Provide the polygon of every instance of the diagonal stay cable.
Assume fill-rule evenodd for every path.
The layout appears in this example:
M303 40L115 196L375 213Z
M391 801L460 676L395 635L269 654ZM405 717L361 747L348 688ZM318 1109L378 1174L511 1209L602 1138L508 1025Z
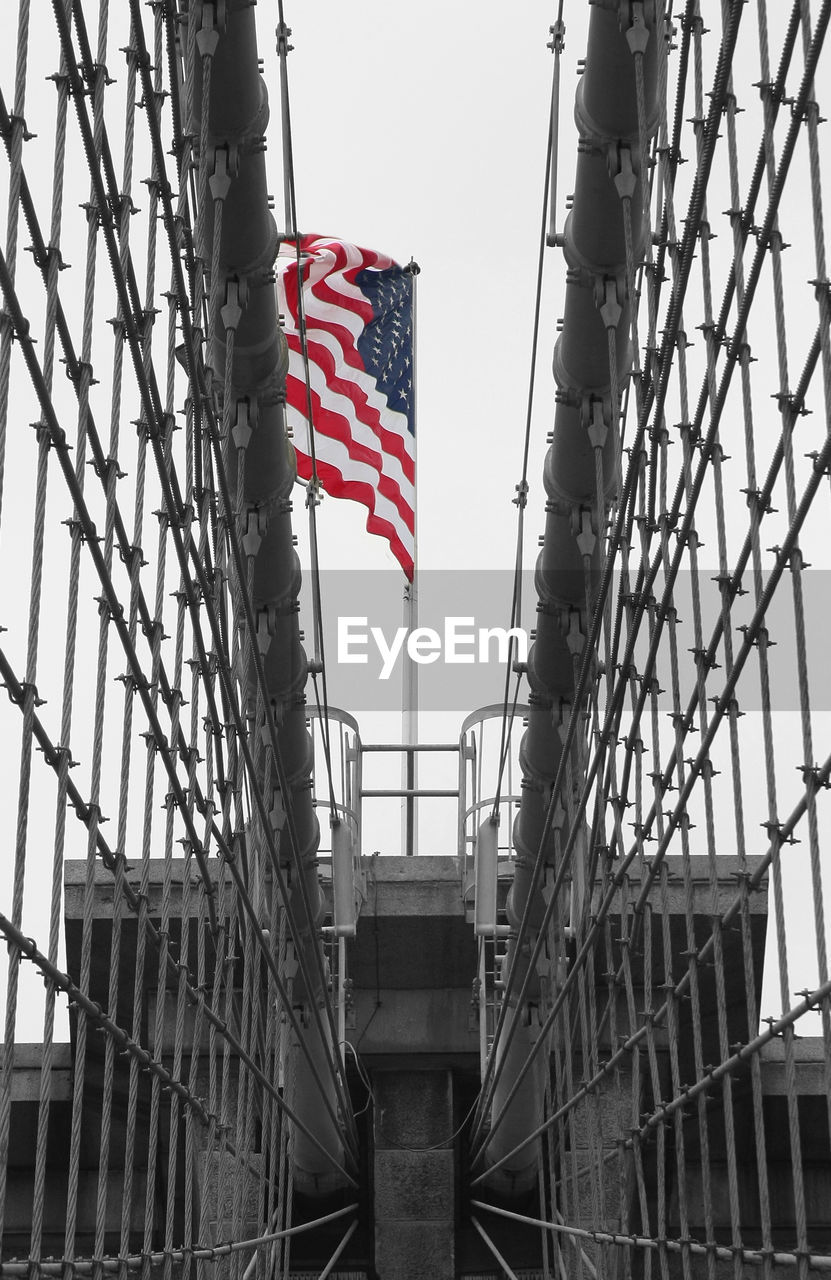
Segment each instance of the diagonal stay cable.
M582 705L592 671L592 656L598 641L606 598L610 589L615 558L620 547L627 506L637 478L637 463L653 403L657 402L659 412L667 393L671 351L680 325L682 302L686 292L693 259L692 249L697 235L718 134L717 125L728 88L730 69L743 7L741 3L735 0L724 34L713 84L704 145L701 150L692 189L680 256L681 268L672 292L663 336L659 387L649 384L644 397L631 455L594 616L584 651L560 761L547 808L527 901L518 932L517 955L529 930L532 905L542 871L543 851L551 833L557 799L565 777L566 763L573 745L579 720L574 708ZM510 997L516 985L516 966L511 964L484 1075L480 1108L471 1135L472 1143L481 1134L492 1095L496 1069L496 1047L507 1021ZM518 1023L518 1014L511 1019L511 1037Z
M639 897L640 906L645 902L681 815L708 756L708 752L722 719L729 709L741 671L750 655L779 581L790 561L790 556L831 457L831 437L829 437L815 464L798 509L786 535L752 618L745 629L743 642L735 658L732 671L716 701L715 710L690 769L668 822L667 829L650 867ZM497 1129L550 1028L576 973L588 957L603 921L611 908L615 894L637 852L637 840L630 854L624 859L591 925L584 943L539 1036L520 1071L499 1115L494 1119L490 1135ZM671 597L685 543L681 537L667 575L664 603ZM656 631L644 670L646 687L657 653L660 627ZM707 457L706 450L699 464L696 480L702 479ZM684 523L689 526L694 514L695 504L692 500ZM539 950L539 938L545 935L542 925L531 961L532 966ZM644 827L647 831L655 814L654 802ZM709 953L710 940L698 958L703 961ZM715 416L710 431L714 436L720 414ZM484 1142L473 1157L475 1161L484 1151ZM556 884L545 914L556 896ZM672 756L677 757L680 747L676 742ZM569 854L574 844L572 831L568 847ZM557 878L561 882L565 872L561 867ZM581 802L581 813L586 799L585 792ZM673 772L670 764L665 776ZM690 981L688 972L682 982ZM733 367L732 363L727 366L726 374Z
M205 386L204 368L198 364L190 314L184 303L185 293L180 261L176 249L176 223L171 204L171 188L166 172L165 155L157 118L149 108L151 100L150 60L147 50L138 0L130 0L136 39L137 53L153 153L156 163L165 224L170 246L177 297L181 299L180 318L185 339L185 354L191 386L199 391L206 414L221 497L227 510L232 510L219 435L211 401ZM298 874L299 884L310 930L314 932L314 922L304 877L301 873L300 851L283 760L274 725L269 717L267 724L270 742L274 756L281 790L286 800L286 814L291 848ZM256 633L250 597L244 590L241 597L258 685L266 704L268 699L262 658L253 638ZM337 1034L331 1002L326 998L327 986L319 949L313 947L320 989L324 994L333 1045L337 1047ZM229 521L228 535L238 579L242 583L246 581L237 530ZM268 822L264 822L270 855L274 864L278 862ZM343 1065L339 1050L334 1047L339 1070L333 1072L338 1085L343 1077ZM351 1111L344 1090L338 1090L343 1093L347 1120ZM257 795L255 776L252 771L253 791ZM315 1016L319 1019L319 1011L314 1000ZM263 799L257 794L258 807ZM242 735L243 751L247 746ZM263 804L261 816L265 817Z
M183 570L183 581L196 633L199 629L196 603L186 570L187 554L183 545L179 515L182 504L175 473L169 475L159 436L158 423L164 420L154 379L145 379L134 314L130 306L128 283L122 275L114 236L110 209L97 163L80 77L72 57L71 33L60 6L52 0L61 39L66 51L70 77L83 143L95 189L114 280L125 318L125 330L146 415L149 427L177 555ZM157 165L159 191L163 204L185 340L185 353L192 386L199 391L208 419L212 421L211 404L195 361L195 349L178 254L176 223L171 206L171 190L166 175L160 132L154 111L148 109L148 119ZM146 107L153 101L149 72L150 62L143 36L140 13L133 12ZM221 632L210 604L210 595L196 548L188 529L188 538L213 633L219 638L221 651ZM329 1068L333 1075L345 1118L349 1125L350 1107L342 1083L343 1077L335 1068L324 1037ZM299 861L297 837L290 808L287 815L293 855ZM319 951L313 948L318 970L318 982L325 994L326 988ZM310 921L311 913L306 887L301 876L301 894ZM238 564L241 558L233 527L230 536ZM230 677L220 661L220 673L228 688L232 688ZM262 666L255 646L254 655L259 678L263 682ZM253 635L250 601L244 599L250 631ZM272 838L267 841L273 864L278 862ZM251 763L244 732L240 738L250 769ZM326 1006L331 1028L335 1025L331 1004L327 1001ZM214 420L212 446L219 453ZM315 1018L320 1021L320 1010L313 1001ZM270 726L273 747L276 737L274 726ZM303 968L305 959L301 950L299 958ZM262 799L254 789L258 803L262 805ZM259 945L266 949L258 931ZM272 836L266 823L267 837ZM278 774L283 766L278 760Z
M48 283L49 262L53 251L46 245L26 175L21 173L21 203L32 240L33 259L41 272L44 286ZM59 298L56 303L56 321L68 377L79 396L81 383L81 370L62 303ZM95 473L106 490L107 462L91 406L86 404L86 433L91 449ZM132 558L141 552L131 541L120 508L116 499L113 512L114 530L121 558L129 570ZM153 633L153 621L143 588L138 584L138 608L143 634L150 640ZM161 697L167 708L171 707L174 693L163 659L159 656L159 676ZM10 134L10 122L4 98L0 89L0 133L7 145ZM220 718L213 689L208 681L202 684L213 723L219 723ZM197 807L204 818L208 815L206 802L197 783ZM196 634L203 669L207 666L208 660L201 634ZM179 731L179 757L186 763L187 745L184 734ZM221 750L218 754L219 786L224 787L224 760Z
M727 1262L753 1265L766 1268L771 1267L804 1265L811 1270L831 1270L831 1255L810 1253L804 1255L786 1250L772 1249L746 1249L740 1246L704 1243L690 1239L671 1239L645 1236L632 1233L595 1230L571 1226L563 1222L554 1222L525 1215L486 1202L472 1200L473 1206L512 1221L562 1234L574 1241L583 1239L598 1244L611 1244L629 1250L633 1248L648 1251L664 1251L685 1257L689 1254L708 1259L712 1258Z
M757 282L762 260L768 244L770 231L795 142L802 116L798 108L810 89L816 63L827 26L829 5L826 4L820 17L813 42L806 61L806 69L799 94L797 98L791 127L765 222L759 237L759 246L749 282L751 293L745 297L746 304L739 316L732 346L736 347L746 322L746 314ZM703 472L711 448L730 378L732 366L732 361L724 375L719 394L719 404L708 434L708 443L702 454L702 461L699 467L694 503L703 480ZM534 954L538 954L540 942L539 936ZM688 218L686 234L690 232L691 223ZM665 382L667 374L666 363L663 368ZM639 435L644 425L642 420L639 430ZM674 516L677 522L677 511Z
M210 900L211 890L204 849L199 839L151 697L149 685L143 676L136 652L129 635L123 611L99 546L95 528L69 458L69 447L46 389L25 318L10 277L4 254L0 251L0 284L14 331L24 356L33 386L38 397L47 430L76 509L102 588L105 603L117 631L146 714L149 730L159 751ZM282 996L285 992L275 959L263 940L258 917L240 877L233 852L226 844L219 831L214 830L239 890L245 909ZM296 1015L288 1001L287 1015L299 1038L324 1101L336 1125L338 1121L332 1110L310 1051L306 1045Z
M30 961L77 1005L119 1045L146 1070L156 1077L173 1093L183 1100L204 1126L213 1127L218 1119L206 1110L202 1101L193 1095L188 1087L169 1072L151 1053L136 1042L61 970L54 965L39 950L33 942L0 913L0 932L18 947L23 955ZM233 1037L228 1038L234 1049L263 1086L273 1097L281 1109L320 1151L339 1173L357 1188L358 1184L326 1148L307 1128L247 1052L242 1044ZM226 1141L228 1148L233 1153L232 1143Z
M831 979L817 988L799 993L803 998L777 1020L770 1019L768 1027L752 1040L736 1048L729 1058L710 1068L695 1084L685 1086L681 1094L657 1107L636 1131L638 1139L644 1138L676 1112L685 1108L691 1100L704 1093L744 1065L766 1045L794 1026L800 1018L822 1006L831 992ZM519 1144L472 1181L471 1186L481 1185L492 1172L501 1167L531 1142L548 1131L586 1098L592 1095L626 1060L649 1034L649 1027L645 1024L626 1038L602 1065L592 1078L582 1084L562 1107L554 1112ZM807 791L782 827L783 832L791 832L807 807ZM721 918L721 928L725 929L741 910L742 896L739 892ZM670 999L678 999L685 995L690 984L689 969L671 990ZM712 935L694 955L697 965L706 962L715 945ZM650 1014L652 1023L659 1025L667 1015L669 1004L668 1000ZM826 786L831 778L831 756L818 772ZM765 867L769 866L781 841L775 841L761 860ZM631 1149L636 1139L634 1133L622 1143L624 1149ZM613 1159L618 1155L617 1146L608 1158ZM761 866L753 878L761 873Z
M135 652L125 634L126 626L116 594L103 564L93 525L69 461L65 435L57 423L51 403L45 395L39 368L33 352L27 322L22 317L16 295L10 284L4 257L0 252L0 280L17 338L24 352L35 388L38 393L53 446L58 453L65 476L71 477L69 487L97 568L111 618L116 624L136 681L137 690L142 698L155 741L161 744L164 740L149 697L149 688L143 679ZM258 919L236 871L234 857L217 828L215 834L237 883L246 911L258 927ZM179 804L197 860L204 854L185 808ZM175 795L179 790L178 779L166 749L160 748ZM273 956L266 950L266 958L273 970L276 984L285 1002L286 996ZM288 1001L286 1011L290 1022L304 1045L294 1011ZM326 1102L328 1103L314 1062L309 1055L309 1063ZM211 892L209 878L203 874L207 892Z
M722 692L717 703L717 714L695 760L691 762L693 771L689 783L677 805L670 826L671 831L700 771L715 730L729 704L736 681L731 680L728 690ZM763 622L765 610L769 605L775 585L787 565L789 550L777 559L773 583L768 582L768 588L748 629L735 674L736 680L750 652L756 635ZM633 724L627 737L629 742L636 733L646 698L645 692L655 663L665 614L661 612L660 621L653 636L644 668L644 678L640 695L633 717ZM827 456L819 456L815 463L815 471L797 514L798 522L790 532L788 546L797 535L798 528L804 520L812 499L820 484L823 468L827 463ZM793 414L798 413L817 363L819 354L819 332L813 342L797 392L794 398ZM748 535L731 579L731 588L734 595L740 583L742 574L750 554L750 535ZM662 603L662 610L671 596L684 544L683 535L668 575ZM782 442L780 438L762 494L770 496L782 461ZM576 970L589 955L589 943L597 934L597 929L611 902L610 898L590 931L587 943L573 963ZM604 741L611 731L610 726L616 703L620 703L625 690L622 680L616 690L601 737ZM715 655L723 629L723 617L719 615L707 651L710 657ZM682 747L676 743L663 774L664 788L671 776ZM648 595L660 567L660 556L656 555L644 587L644 593ZM592 782L597 761L595 756L587 776L586 791L580 803L579 810L582 815L588 790ZM614 888L620 887L625 872L635 855L634 849L614 878ZM648 832L655 819L657 799L651 807L643 823L643 833ZM641 898L647 893L656 875L659 862L653 862ZM632 654L635 637L633 634L621 665L623 671L627 670ZM552 896L552 901L562 884L567 868L561 867ZM708 451L705 447L699 467L698 480L702 482ZM691 723L690 716L699 696L695 692L690 699L687 722ZM565 852L566 862L570 858L574 841L573 831ZM539 937L531 959L532 966L540 949ZM694 498L688 515L691 523L695 505ZM722 402L727 390L722 387ZM550 916L550 911L546 911L545 923ZM544 935L544 922L539 935ZM528 1062L535 1054L532 1050Z
M600 908L583 947L572 963L575 973L585 962L601 925L612 905L614 893L623 883L628 869L637 853L637 843L621 864L614 878L609 895ZM801 379L793 413L798 413L819 357L819 337L817 333ZM752 648L755 636L762 625L769 599L766 595L748 632L741 657L742 667ZM616 689L600 739L605 740L610 735L613 720L620 711L626 685L621 680ZM552 892L553 902L567 874L575 837L573 830L563 855L564 864L558 873ZM770 496L783 458L781 439L762 493ZM662 624L656 628L644 669L644 688L649 684L648 677L654 666ZM731 582L734 595L750 554L750 535L748 535ZM814 481L802 504L800 522L804 519L813 496L818 488L822 472L822 460L818 458ZM578 818L582 816L598 763L596 755L588 770L585 789L578 806ZM719 613L708 649L709 656L714 656L723 630L723 617ZM642 694L636 707L627 742L636 734L645 699ZM673 771L681 746L675 744L663 776L668 780ZM654 802L643 821L643 834L648 834L655 819L657 802ZM648 893L660 864L660 858L651 865L641 899ZM699 773L708 745L712 738L708 737L699 753L698 762L692 761L695 776ZM621 664L622 671L627 671L636 638L633 634ZM722 693L716 723L720 721L730 701L730 695ZM551 913L548 908L539 932L543 936ZM653 573L647 582L646 591L653 582L657 568L653 565ZM671 581L665 592L664 601L672 595ZM531 960L532 966L540 949L536 945ZM781 569L787 566L787 555L781 559ZM691 697L690 708L696 703L697 693ZM762 871L756 871L753 879L757 881ZM565 984L570 987L572 979L570 973ZM675 812L677 816L682 807L680 800Z
M545 254L546 246L552 243L554 210L558 163L558 134L561 55L564 47L563 0L559 0L556 25L551 27L552 40L549 46L554 52L545 163L534 304L531 349L520 483L516 486L517 530L508 651L506 661L498 772L492 815L495 821L498 817L504 773L510 748L511 731L522 677L517 673L513 701L509 718L510 682L516 641L513 631L521 622L521 583L523 568L524 522L528 493L528 473L531 429L534 403Z
M324 998L331 1040L327 1043L317 1002L313 1000L313 1015L318 1026L345 1120L353 1142L358 1143L348 1095L343 1084L345 1073L338 1046L333 1008L327 994L327 987L320 947L311 947L317 971L317 984ZM194 359L195 346L189 339L190 315L183 309L181 318L186 340L185 349L192 385L199 379L215 462L216 477L225 510L231 510L224 461L211 405L205 396L204 373ZM300 850L282 756L273 722L268 717L267 724L281 791L284 797L292 853L298 872L298 880L310 933L314 934L314 921L306 883L300 861ZM253 663L266 706L268 700L261 654L253 640L255 629L250 596L243 589L241 598ZM248 761L252 787L265 831L269 853L278 881L283 884L276 850L248 753L247 741L240 739ZM163 183L162 196L174 270L179 292L183 291L179 264L173 251L174 239L169 184ZM155 115L148 111L147 116L158 172L164 172L164 159L158 125ZM230 521L227 531L239 583L245 582L237 530ZM304 948L298 945L298 956L310 990L315 986L309 979ZM142 80L149 83L149 63L141 56ZM144 46L143 30L137 33L137 44L141 52ZM293 935L299 942L300 934L293 927ZM134 8L134 22L141 22ZM283 887L284 900L289 901Z
M63 1277L69 1268L74 1275L87 1277L116 1273L121 1277L126 1270L137 1271L149 1266L155 1269L168 1265L177 1266L193 1262L214 1262L244 1250L255 1250L261 1246L317 1229L358 1210L360 1205L356 1202L322 1216L279 1231L271 1232L249 1239L228 1241L214 1245L195 1244L187 1247L154 1249L147 1253L125 1254L116 1257L105 1255L88 1258L72 1257L37 1262L37 1271L46 1276ZM25 1277L31 1275L32 1260L0 1262L0 1276Z
M322 736L329 791L330 821L338 821L331 765L331 730L329 713L318 546L317 508L320 485L318 472L308 347L308 339L301 260L300 237L297 224L297 203L288 72L288 29L285 22L283 0L278 0L277 50L280 64L281 106L284 158L285 214L289 232L294 235L298 292L298 319L303 364L312 474L307 498L310 520L315 651L320 661L322 692ZM317 685L315 680L315 693L317 697Z
M232 1051L246 1058L238 1039L220 1016L206 1003L198 986L194 984L187 964L181 960L176 961L168 953L166 965L169 974L176 984L180 973L184 973L187 979L184 990L187 999L194 1007L201 1007L203 1015L228 1043ZM48 766L57 773L63 749L54 746L36 711L33 717L33 733ZM95 837L99 855L105 868L114 873L120 866L124 874L131 869L125 854L110 848L98 828ZM0 648L0 678L5 686L12 702L20 708L23 704L23 688L4 652ZM81 822L89 828L91 811L75 783L68 777L66 785L68 798ZM125 877L122 882L122 891L130 909L139 917L141 913L141 896ZM162 940L148 913L144 913L144 931L157 952L161 950ZM273 1086L266 1080L264 1084L268 1092L276 1098Z

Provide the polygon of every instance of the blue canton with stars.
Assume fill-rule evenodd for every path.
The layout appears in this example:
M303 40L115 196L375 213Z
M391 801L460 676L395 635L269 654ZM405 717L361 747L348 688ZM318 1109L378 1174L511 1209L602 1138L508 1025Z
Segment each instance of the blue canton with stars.
M373 308L373 318L365 327L357 341L357 348L367 372L375 378L379 390L385 394L390 408L406 415L409 432L415 434L412 311L412 275L398 265L384 270L364 269L356 275L355 282Z

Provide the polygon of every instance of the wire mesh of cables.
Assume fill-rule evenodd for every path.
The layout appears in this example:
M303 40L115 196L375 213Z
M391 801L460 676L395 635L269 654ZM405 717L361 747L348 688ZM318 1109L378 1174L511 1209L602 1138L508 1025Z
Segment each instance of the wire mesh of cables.
M593 287L609 338L610 365L583 419L597 465L596 491L568 515L581 537L586 599L559 621L572 642L573 694L555 706L531 687L559 728L556 776L525 778L544 814L528 902L513 945L514 964L500 978L501 1009L472 1134L476 1211L499 1213L484 1194L525 1164L539 1169L540 1198L517 1218L552 1241L557 1268L570 1275L810 1274L831 1265L826 1187L831 1150L831 1008L824 889L828 871L831 688L826 659L831 372L825 208L829 189L820 102L827 64L828 4L698 6L627 5L638 129L628 156L610 139L607 163L619 195L626 256L610 293L569 260L571 287ZM628 313L631 370L620 384L615 327ZM655 114L644 97L644 33L657 60ZM517 1126L518 1103L537 1088L537 1120ZM610 476L604 445L609 431L620 440ZM635 205L644 230L639 243L632 230Z
M262 600L257 553L275 529L291 548L288 495L251 497L258 424L270 413L286 457L276 365L263 371L245 342L270 290L268 243L257 263L230 260L224 214L245 176L261 225L268 227L260 116L214 137L212 86L225 6L55 1L48 12L20 0L14 39L4 46L0 106L6 224L0 259L0 521L2 726L4 782L2 932L9 951L2 982L4 1071L0 1077L0 1269L13 1257L54 1267L200 1269L207 1260L238 1275L248 1243L257 1273L287 1273L298 1160L354 1204L356 1138L323 952L315 939L320 910L311 863L315 825L287 738L296 719L305 732L299 634L290 596ZM309 1122L308 1088L334 1139ZM274 658L278 647L292 685L275 687ZM276 573L291 583L295 566L286 554ZM243 74L256 84L256 44ZM51 68L51 92L32 87Z

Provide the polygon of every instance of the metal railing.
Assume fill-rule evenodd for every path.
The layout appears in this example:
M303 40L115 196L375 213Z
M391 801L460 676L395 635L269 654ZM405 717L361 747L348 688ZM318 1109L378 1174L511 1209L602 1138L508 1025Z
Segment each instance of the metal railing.
M457 851L462 899L471 906L474 886L474 848L479 827L484 819L494 812L498 818L499 837L497 847L500 861L507 864L513 859L512 831L521 796L515 789L521 774L518 764L518 744L515 734L516 721L524 722L528 712L527 705L517 705L504 730L504 709L502 705L492 704L472 712L463 722L460 734L459 793ZM503 787L498 797L488 789L488 783L500 775L500 755L505 752Z

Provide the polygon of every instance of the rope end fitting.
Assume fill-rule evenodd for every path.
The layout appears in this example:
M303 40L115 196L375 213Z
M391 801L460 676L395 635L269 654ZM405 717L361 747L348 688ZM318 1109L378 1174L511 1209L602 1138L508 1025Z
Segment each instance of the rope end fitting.
M629 146L618 144L611 148L608 157L608 164L610 175L613 179L620 200L632 199L635 193L637 178L632 162L632 152Z
M229 278L226 282L226 301L220 310L220 316L226 332L231 331L235 332L242 317L242 312L248 301L248 281L244 278Z
M623 26L628 16L628 22L624 32L626 40L632 55L644 55L649 41L649 30L646 24L643 0L628 0L626 4L621 4L621 22Z
M606 329L616 329L621 317L623 292L617 279L613 277L606 277L595 282L595 301Z

